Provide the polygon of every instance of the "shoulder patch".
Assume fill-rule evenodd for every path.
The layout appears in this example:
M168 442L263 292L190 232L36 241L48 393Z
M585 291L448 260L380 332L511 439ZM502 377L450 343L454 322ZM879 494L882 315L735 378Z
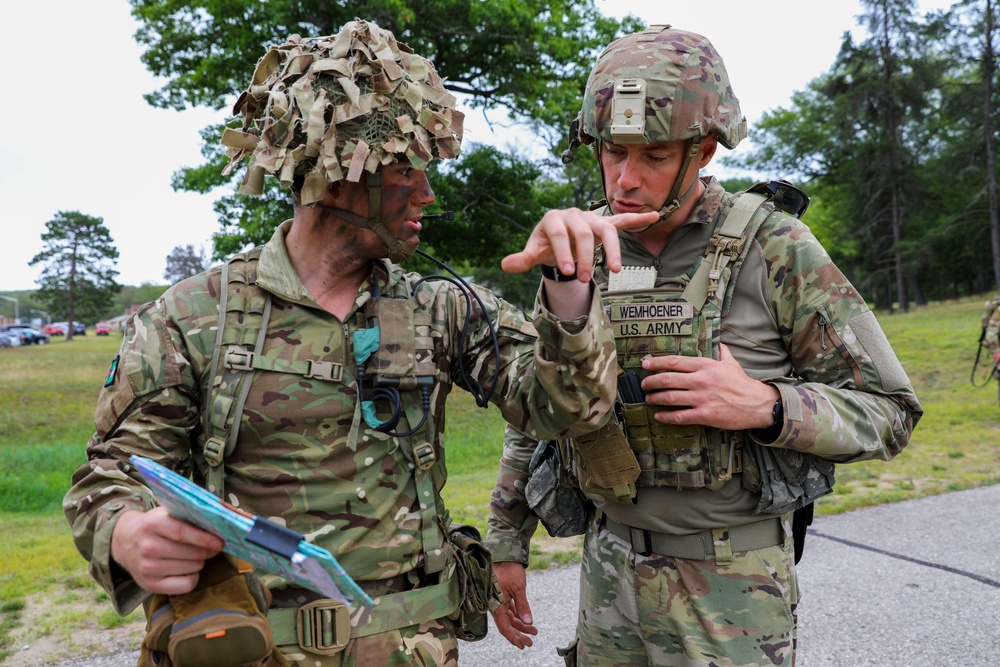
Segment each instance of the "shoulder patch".
M105 387L109 387L114 384L120 360L120 355L116 355L111 364L107 375L103 385Z

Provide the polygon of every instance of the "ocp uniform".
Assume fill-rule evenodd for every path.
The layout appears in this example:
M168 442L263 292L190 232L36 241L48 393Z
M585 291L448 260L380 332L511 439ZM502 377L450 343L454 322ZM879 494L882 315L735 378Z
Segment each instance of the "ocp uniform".
M684 292L722 218L719 209L733 205L733 199L711 178L694 218L676 230L659 256L654 257L626 234L620 234L623 270L617 278L651 269L653 290L608 291L602 296L613 321L618 316L616 343L621 368L637 370L646 354L676 353L717 358L723 342L750 377L777 385L788 413L775 448L762 446L747 432L659 424L651 415L661 406L622 406L621 422L638 464L633 501L587 486L586 471L576 470L597 511L584 545L583 574L589 585L581 589L581 665L627 663L630 637L616 630L631 623L650 632L642 648L654 664L672 664L670 655L691 652L705 657L726 655L737 664L755 664L764 654L785 665L794 651L798 588L791 555L790 509L831 490L834 460L849 460L875 452L845 454L839 447L873 439L869 434L843 433L842 399L831 395L831 405L815 406L796 387L803 382L862 387L869 392L895 398L897 414L865 425L852 420L848 427L896 434L905 442L905 422L920 410L908 382L870 312L801 223L779 212L769 214L730 277L731 285L719 284L719 297L692 306ZM756 595L758 618L731 618L726 591ZM729 619L729 628L714 633L705 626L716 615ZM676 304L658 312L683 316L654 325L658 311L649 304ZM698 595L686 588L694 580L708 585ZM683 595L693 595L689 603L701 611L689 617ZM677 594L668 606L654 591ZM789 447L801 433L803 452ZM656 628L642 620L659 614ZM491 548L504 540L491 532ZM517 553L523 550L501 547L495 551ZM810 429L828 430L817 437Z

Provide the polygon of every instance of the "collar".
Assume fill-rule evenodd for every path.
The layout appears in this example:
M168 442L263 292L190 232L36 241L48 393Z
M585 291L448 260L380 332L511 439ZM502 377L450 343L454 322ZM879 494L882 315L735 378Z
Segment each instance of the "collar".
M321 308L308 291L292 265L287 249L285 238L292 225L292 220L286 220L275 231L271 238L263 247L257 269L257 285L286 301L310 308ZM384 282L382 286L383 292L389 292L402 278L402 271L387 259L381 258L374 260L376 271ZM363 293L365 301L370 293L370 280L365 280L359 291L359 298Z

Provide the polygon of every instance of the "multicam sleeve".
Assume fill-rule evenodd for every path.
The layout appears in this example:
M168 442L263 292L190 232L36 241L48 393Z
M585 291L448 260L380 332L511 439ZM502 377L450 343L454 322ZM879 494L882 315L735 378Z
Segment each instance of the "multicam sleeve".
M76 547L89 564L90 573L109 595L116 611L124 615L136 607L146 595L111 557L111 534L119 517L127 510L147 510L157 505L151 492L142 482L140 474L128 461L129 455L138 454L172 469L182 469L190 464L188 434L197 423L197 394L191 372L178 350L177 340L169 330L161 301L148 304L130 320L99 397L95 415L95 431L87 446L87 462L72 476L72 485L63 501L64 513L71 526Z
M990 354L995 355L1000 354L1000 302L997 302L988 321L984 336L983 342Z
M528 506L525 496L525 487L528 477L528 464L538 442L507 424L504 436L504 453L500 463L500 470L492 496L485 544L496 562L515 561L527 566L530 552L530 541L539 521Z
M839 463L877 458L889 461L905 447L923 412L906 373L870 308L804 224L782 213L771 214L756 237L763 252L772 301L785 344L792 358L795 379L776 383L784 404L785 422L780 436L768 445L804 451Z
M533 325L516 307L489 294L481 295L489 310L495 313L495 326L499 342L499 380L492 400L499 406L506 422L538 439L571 437L595 430L604 424L613 406L618 369L613 336L595 288L588 315L573 321L560 321L545 307L543 296L544 287L540 287ZM484 322L479 321L464 363L483 386L492 381L491 374L496 362L496 355Z

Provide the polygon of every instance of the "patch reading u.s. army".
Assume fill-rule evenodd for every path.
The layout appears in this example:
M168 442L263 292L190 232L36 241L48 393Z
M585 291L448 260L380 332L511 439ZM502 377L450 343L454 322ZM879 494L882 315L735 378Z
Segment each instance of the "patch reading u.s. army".
M612 304L609 313L615 337L657 336L662 335L688 335L692 333L693 305L689 302L634 302L621 304Z
M120 360L120 355L116 355L116 356L111 363L106 379L103 386L108 387L114 383L118 368Z

